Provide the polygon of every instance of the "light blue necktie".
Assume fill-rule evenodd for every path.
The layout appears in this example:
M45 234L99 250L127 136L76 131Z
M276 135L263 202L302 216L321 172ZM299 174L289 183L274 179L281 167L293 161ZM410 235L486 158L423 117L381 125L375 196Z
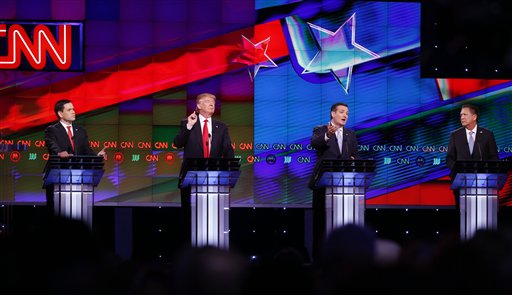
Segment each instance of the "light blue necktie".
M471 154L473 153L474 143L474 139L473 135L474 133L475 132L471 131L469 133L469 139L468 141L470 153Z
M337 141L339 146L340 152L341 155L343 151L342 142L343 144L343 135L342 130L341 128L336 131L336 133Z

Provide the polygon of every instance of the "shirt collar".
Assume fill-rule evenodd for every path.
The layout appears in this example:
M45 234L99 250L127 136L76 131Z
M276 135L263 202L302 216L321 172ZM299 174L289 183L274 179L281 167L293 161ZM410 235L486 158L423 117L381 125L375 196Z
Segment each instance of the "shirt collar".
M471 131L475 134L477 133L477 125L475 125L475 127L471 130L470 130L466 128L466 133L468 136Z
M64 128L67 129L68 126L71 126L72 128L72 124L68 124L63 122L64 121L59 121Z
M211 118L206 118L202 115L200 113L198 117L201 123L204 123L204 120L208 120L208 123L212 122L212 118L210 117Z

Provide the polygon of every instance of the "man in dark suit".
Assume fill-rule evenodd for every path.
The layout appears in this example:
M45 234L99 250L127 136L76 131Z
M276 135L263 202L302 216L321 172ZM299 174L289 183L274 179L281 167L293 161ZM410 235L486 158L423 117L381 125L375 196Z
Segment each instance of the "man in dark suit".
M446 163L451 172L451 180L454 180L455 172L454 170L455 162L459 160L464 161L495 161L499 160L496 141L493 132L488 129L481 127L477 125L479 112L478 107L471 105L462 105L460 113L460 119L462 127L456 130L451 133L446 156ZM459 191L454 189L455 202L457 211L459 211Z
M347 104L339 102L332 105L330 111L330 120L327 125L316 126L313 130L313 134L311 140L311 145L316 151L317 158L313 173L308 187L313 190L313 257L317 256L320 248L326 237L325 192L325 188L315 187L322 159L335 159L344 160L357 159L357 139L354 131L345 127L348 117L349 110Z
M54 106L54 111L58 119L58 122L49 126L45 130L45 143L50 155L57 155L62 158L66 158L75 155L92 155L105 156L105 148L98 153L96 153L90 148L87 132L84 128L73 123L76 118L74 107L70 100L64 99L56 102ZM47 206L51 213L53 209L53 186L46 187Z
M178 148L184 148L184 159L191 158L234 158L234 151L232 147L227 125L222 122L212 118L215 111L215 106L216 98L213 94L207 93L201 93L196 98L196 111L181 121L180 129L173 141L174 145ZM190 229L191 229L190 187L181 188L181 202L184 219L184 225L185 241L190 241L191 235Z

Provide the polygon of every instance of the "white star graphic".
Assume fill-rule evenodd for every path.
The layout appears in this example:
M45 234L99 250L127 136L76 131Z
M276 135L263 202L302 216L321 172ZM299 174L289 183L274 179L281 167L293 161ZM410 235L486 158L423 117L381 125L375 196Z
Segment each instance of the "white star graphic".
M261 67L278 67L276 63L268 56L267 52L268 46L270 42L271 36L255 44L253 42L243 35L241 35L243 39L243 53L234 59L233 62L242 63L247 65L249 74L252 82L255 78L258 72ZM251 73L250 67L253 67L253 71Z
M358 44L355 40L355 33L356 19L354 14L334 32L313 24L308 23L319 46L319 50L304 69L302 74L315 73L326 73L331 72L343 88L347 94L349 88L353 67L354 65L372 60L381 56Z

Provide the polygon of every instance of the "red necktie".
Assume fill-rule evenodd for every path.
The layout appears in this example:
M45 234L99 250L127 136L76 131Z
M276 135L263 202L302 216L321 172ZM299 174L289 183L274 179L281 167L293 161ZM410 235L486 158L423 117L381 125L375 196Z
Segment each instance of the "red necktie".
M72 126L67 126L67 132L69 139L71 143L72 149L74 152L74 144L73 137L71 129Z
M210 153L209 146L209 137L208 124L208 120L204 120L203 132L202 137L203 143L204 157L207 158L208 158Z

